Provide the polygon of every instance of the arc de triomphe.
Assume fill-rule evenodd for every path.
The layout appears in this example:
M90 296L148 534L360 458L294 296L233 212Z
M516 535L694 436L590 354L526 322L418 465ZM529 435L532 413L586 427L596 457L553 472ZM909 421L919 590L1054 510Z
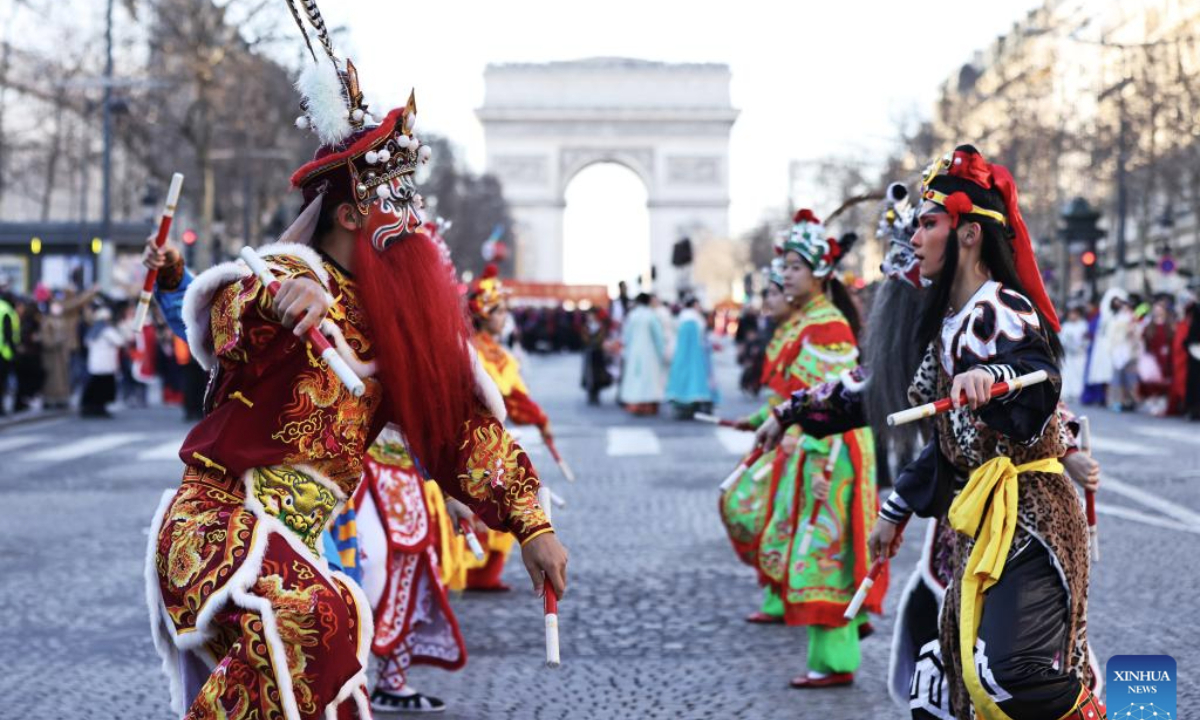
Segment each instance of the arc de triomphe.
M697 250L707 237L728 236L728 177L729 133L738 113L730 103L730 69L724 64L677 64L618 58L596 58L564 62L489 65L485 72L485 99L477 114L484 127L488 171L499 176L515 216L517 275L530 280L553 281L562 280L564 192L574 175L597 162L618 162L640 176L647 189L652 262L657 268L660 289L675 289L671 256L674 242L688 235Z

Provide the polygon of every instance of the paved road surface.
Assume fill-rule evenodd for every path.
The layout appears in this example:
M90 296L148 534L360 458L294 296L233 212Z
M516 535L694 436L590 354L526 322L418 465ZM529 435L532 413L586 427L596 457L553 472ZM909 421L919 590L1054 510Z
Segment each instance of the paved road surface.
M803 668L804 629L750 626L741 620L759 598L750 569L734 560L717 516L715 484L735 465L748 437L696 423L631 418L613 407L588 408L578 387L578 358L563 356L531 360L529 383L554 420L559 445L581 478L575 486L561 481L542 445L527 433L524 438L543 475L570 503L555 519L571 552L571 590L560 608L564 666L556 672L542 668L540 603L530 595L523 569L514 557L506 572L513 594L456 598L471 661L461 673L415 669L413 682L451 703L446 718L904 718L887 700L884 682L891 617L876 622L881 631L864 643L864 663L854 687L809 694L788 689L786 680ZM181 465L175 455L186 428L175 409L121 410L116 421L55 420L0 430L0 719L84 718L168 719L167 692L150 640L141 578L148 520L163 490L178 483ZM1194 671L1200 659L1191 613L1200 592L1200 493L1200 427L1185 422L1092 412L1096 447L1109 483L1101 495L1103 559L1093 578L1091 628L1102 661L1115 654L1171 654L1180 664L1180 707L1200 705L1200 688ZM754 407L728 384L723 414L736 417ZM896 565L901 581L916 557L909 544ZM728 357L718 367L732 381Z

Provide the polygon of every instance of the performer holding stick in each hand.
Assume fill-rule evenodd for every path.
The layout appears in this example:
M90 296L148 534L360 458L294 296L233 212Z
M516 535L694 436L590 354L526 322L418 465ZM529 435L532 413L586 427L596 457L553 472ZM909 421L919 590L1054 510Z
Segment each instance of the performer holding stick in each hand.
M478 363L492 380L499 391L510 422L515 425L532 425L538 428L551 454L568 480L574 482L574 474L558 452L546 413L530 396L521 374L518 360L501 342L509 316L506 289L498 277L498 267L490 264L468 288L465 300L475 330L471 338ZM467 589L479 591L504 591L510 588L500 579L504 564L513 541L502 533L489 532L483 542L488 555L482 567L473 569L468 573ZM547 506L553 503L562 507L565 502L552 491Z
M1092 692L1086 631L1087 567L1086 559L1087 527L1073 488L1062 474L1063 438L1059 427L1057 318L1045 292L1029 236L1019 210L1015 183L1005 168L987 163L972 146L962 146L933 164L925 177L916 233L912 240L922 276L933 281L918 336L928 351L908 393L914 404L928 403L940 396L954 399L950 409L933 417L934 437L916 463L925 467L911 484L900 478L872 533L871 547L878 558L891 555L900 524L913 512L927 517L947 513L954 531L952 574L942 614L942 632L934 664L945 676L922 678L922 687L947 689L936 698L920 698L932 707L951 708L955 717L1102 718L1105 710ZM1042 370L1050 379L993 399L993 386Z
M484 522L520 537L524 562L536 589L548 580L562 596L567 556L535 498L539 484L531 462L480 400L453 281L430 238L421 231L413 175L429 154L412 135L415 100L379 119L366 110L353 64L335 55L314 1L297 4L317 39L299 84L305 91L303 125L319 130L321 148L292 178L304 197L303 209L278 246L258 250L275 274L284 278L274 300L262 280L235 262L215 267L191 281L184 304L188 341L199 361L214 372L211 411L190 432L179 455L186 466L182 484L164 497L150 529L146 577L155 643L171 681L173 711L180 716L218 716L234 706L261 717L300 716L296 703L302 698L307 716L369 717L364 661L372 625L370 605L355 582L327 569L316 549L321 533L360 483L362 456L387 421L395 424L444 490L467 504ZM359 397L313 362L300 336L321 322L332 296L338 301L324 329L367 386ZM322 640L315 645L294 636L297 627ZM472 470L498 464L503 471L484 476ZM195 553L194 539L202 538L205 552Z

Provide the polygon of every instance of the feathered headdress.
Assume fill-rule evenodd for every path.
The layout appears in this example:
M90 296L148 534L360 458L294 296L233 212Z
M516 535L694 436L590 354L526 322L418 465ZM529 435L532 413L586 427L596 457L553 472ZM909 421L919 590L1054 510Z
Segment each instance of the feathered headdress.
M323 195L326 202L350 202L366 217L374 206L394 219L378 221L371 240L378 251L397 239L420 228L423 203L413 180L418 165L429 161L432 151L415 137L416 99L411 93L406 106L394 109L377 123L364 99L356 67L351 60L337 57L315 0L286 0L313 59L302 71L296 84L304 114L297 119L296 126L313 130L321 144L312 160L292 174L292 185L302 191L306 204ZM320 51L315 49L304 21L311 27Z

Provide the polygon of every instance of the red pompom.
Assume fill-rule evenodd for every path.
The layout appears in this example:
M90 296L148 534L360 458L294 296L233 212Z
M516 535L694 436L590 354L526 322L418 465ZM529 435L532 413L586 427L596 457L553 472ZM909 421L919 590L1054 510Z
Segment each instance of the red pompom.
M957 228L960 216L968 214L972 211L974 204L968 195L962 191L957 191L946 197L944 206L951 219L951 228Z
M809 222L807 223L819 224L819 220L815 215L811 209L804 208L797 211L795 214L793 219L794 223Z
M489 263L484 269L479 279L489 279L498 277L499 273L499 269L497 265L493 263Z
M840 245L836 239L830 236L827 241L829 245L828 257L832 260L835 260L841 256L841 249Z

